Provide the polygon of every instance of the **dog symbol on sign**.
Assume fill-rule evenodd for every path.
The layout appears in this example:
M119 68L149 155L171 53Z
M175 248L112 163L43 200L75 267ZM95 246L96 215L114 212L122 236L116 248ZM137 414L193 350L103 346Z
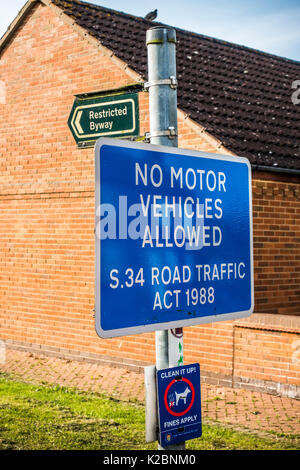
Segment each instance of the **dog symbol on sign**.
M183 400L184 404L186 404L186 400L189 393L191 393L191 391L187 386L185 390L183 393L177 393L175 390L176 402L176 406L178 406L179 400Z

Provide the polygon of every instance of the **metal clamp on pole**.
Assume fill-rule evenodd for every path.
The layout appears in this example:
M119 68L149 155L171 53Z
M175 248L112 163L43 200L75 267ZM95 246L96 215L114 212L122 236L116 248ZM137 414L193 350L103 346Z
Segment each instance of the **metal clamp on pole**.
M151 138L155 137L159 137L168 136L169 139L175 139L177 136L178 135L176 130L175 127L171 126L166 130L164 132L163 130L155 132L149 133L151 132L146 132L145 135L145 141L146 143L150 143L151 142Z
M164 79L149 81L144 83L144 90L147 91L148 91L150 87L155 86L166 85L170 86L171 89L177 89L178 83L178 82L175 76L170 76L170 78L168 79Z

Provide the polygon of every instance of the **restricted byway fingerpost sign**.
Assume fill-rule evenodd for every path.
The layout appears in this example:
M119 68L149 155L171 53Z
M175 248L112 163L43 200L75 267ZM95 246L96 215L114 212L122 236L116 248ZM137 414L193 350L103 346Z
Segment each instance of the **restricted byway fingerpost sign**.
M128 93L126 94L120 94L89 98L76 98L69 117L68 124L74 138L78 145L93 143L101 136L118 137L138 136L139 132L139 122L138 99L137 93Z
M200 385L200 367L198 363L172 368L165 369L157 371L157 386L159 425L159 442L163 447L179 443L190 439L199 438L202 434L201 406Z
M251 168L247 159L239 157L220 155L111 139L102 138L97 141L95 148L95 248L96 252L95 281L96 330L100 337L112 337L187 326L246 317L253 312L253 278Z

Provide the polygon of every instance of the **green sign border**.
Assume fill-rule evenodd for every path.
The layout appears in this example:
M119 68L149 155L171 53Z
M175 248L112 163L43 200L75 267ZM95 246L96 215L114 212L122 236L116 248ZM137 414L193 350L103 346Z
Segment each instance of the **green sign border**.
M100 136L101 137L122 138L135 137L139 136L139 109L138 90L134 92L123 93L119 91L113 93L103 92L98 94L94 93L90 96L76 96L72 108L68 121L68 126L72 134L75 141L80 148L84 147L84 148L93 146ZM114 102L125 102L127 101L132 103L134 110L133 116L134 120L133 127L127 132L123 130L119 132L117 131L112 132L106 131L93 134L89 136L85 135L81 137L77 135L73 126L73 122L76 112L79 107L91 107L103 104L109 102L109 103Z

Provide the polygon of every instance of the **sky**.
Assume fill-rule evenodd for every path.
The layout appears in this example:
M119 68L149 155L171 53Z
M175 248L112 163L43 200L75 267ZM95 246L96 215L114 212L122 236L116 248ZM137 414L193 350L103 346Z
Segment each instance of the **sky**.
M95 4L143 17L150 11L157 8L158 12L157 21L191 31L257 49L277 55L300 61L300 0L216 0L212 1L202 0L151 0L151 2L143 0L90 0ZM4 34L7 28L24 4L26 0L0 0L0 37Z

